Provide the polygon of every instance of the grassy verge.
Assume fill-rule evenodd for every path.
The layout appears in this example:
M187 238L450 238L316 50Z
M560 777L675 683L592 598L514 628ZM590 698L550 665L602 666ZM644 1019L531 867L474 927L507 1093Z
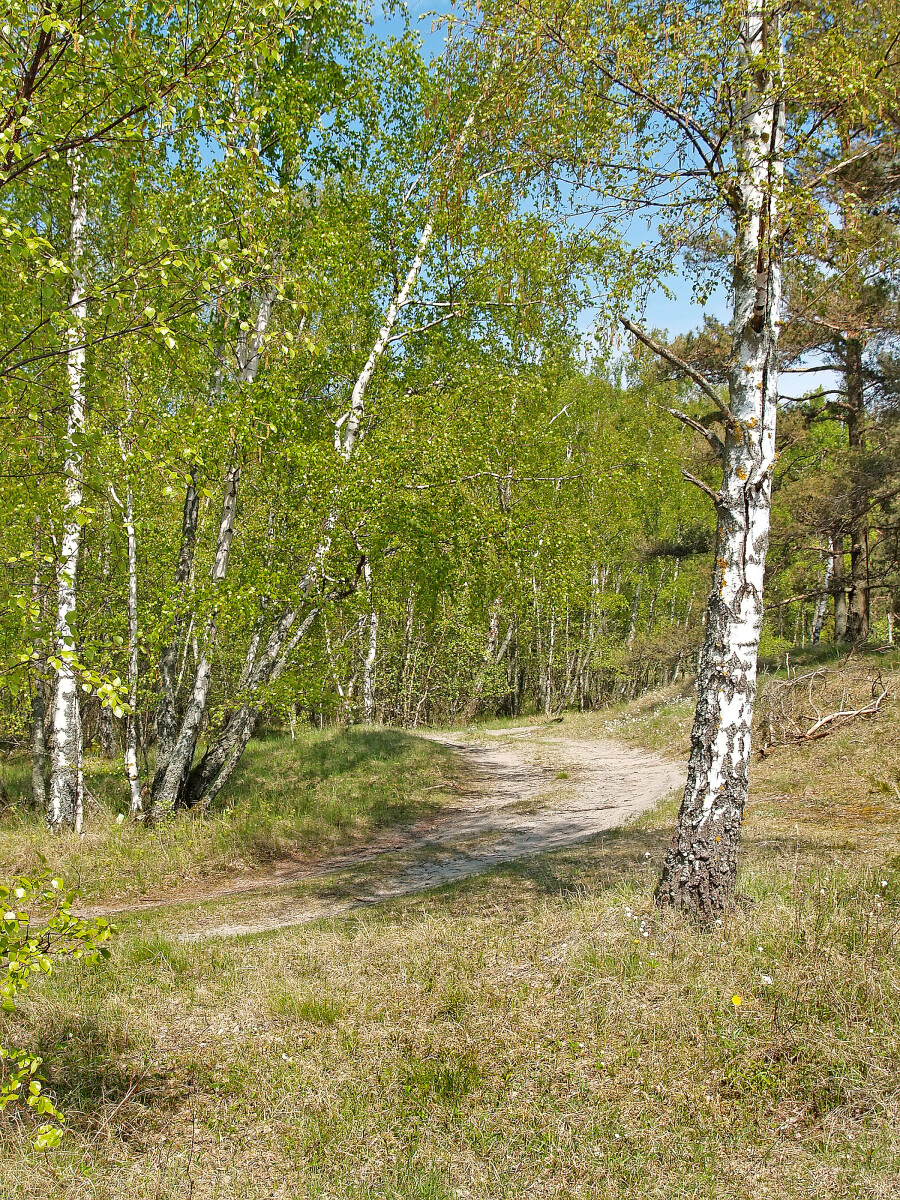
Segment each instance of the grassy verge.
M749 901L706 934L652 908L652 890L674 817L673 801L623 831L448 888L310 926L219 942L180 944L171 913L128 918L110 963L98 969L69 963L7 1019L6 1036L42 1050L52 1086L71 1123L62 1147L40 1156L30 1150L26 1129L8 1121L0 1136L0 1195L30 1198L320 1197L324 1200L453 1200L689 1198L893 1198L900 1169L900 862L893 781L900 777L895 701L878 714L812 744L783 746L758 765L746 828L740 886ZM627 711L564 722L567 733L607 732L668 747L687 718L678 696L651 698Z
M221 805L207 815L183 816L148 830L115 820L128 806L120 765L92 759L87 765L86 783L96 802L88 808L85 837L48 835L42 816L19 805L0 819L0 857L6 874L32 871L43 854L53 870L80 882L83 898L122 899L180 891L259 868L276 859L316 859L369 842L384 828L425 816L444 804L456 770L451 754L443 747L393 730L303 730L296 740L275 739L252 742ZM4 765L5 784L13 796L25 794L27 765L12 763Z

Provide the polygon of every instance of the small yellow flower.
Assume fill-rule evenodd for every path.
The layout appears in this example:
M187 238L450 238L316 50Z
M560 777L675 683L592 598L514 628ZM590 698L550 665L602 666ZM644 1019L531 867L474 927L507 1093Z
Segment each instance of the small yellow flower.
M734 994L731 999L732 999L732 1003L735 1007L739 1007L742 1003L742 998L739 994Z

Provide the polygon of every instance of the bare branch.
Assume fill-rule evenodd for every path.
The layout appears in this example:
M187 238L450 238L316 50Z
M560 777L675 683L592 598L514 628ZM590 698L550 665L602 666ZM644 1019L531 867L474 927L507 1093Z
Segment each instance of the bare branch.
M821 718L807 730L799 736L797 740L815 740L829 734L837 725L857 717L876 714L879 710L882 703L888 694L888 689L884 688L878 697L873 699L871 703L855 710L848 710L842 709Z
M829 365L824 365L805 367L782 368L781 373L806 374L811 374L831 371L838 372L845 372L846 368L842 364Z
M686 426L703 436L715 452L720 455L724 452L724 444L718 436L700 422L677 409L664 406L656 406L681 422Z
M723 498L721 494L716 492L703 481L683 468L681 473L684 479L696 486L708 496L718 508L723 502Z
M867 147L833 164L819 173L802 186L806 190L811 189L828 178L836 174L848 166L863 159L870 157L885 149L890 149L890 141L883 141Z
M531 483L546 482L558 484L583 478L582 472L556 476L515 476L511 477L509 473L501 473L489 471L482 471L469 475L427 483L398 485L404 490L422 491L440 487L453 486L466 482L470 482L484 478L522 483Z
M645 332L624 316L619 317L621 324L640 341L655 353L690 378L717 406L729 426L735 425L735 419L728 406L701 373L650 337Z
M459 316L460 314L456 312L451 312L437 318L423 325L419 326L403 331L388 338L386 344L390 344L402 340L410 335L420 333L454 318Z

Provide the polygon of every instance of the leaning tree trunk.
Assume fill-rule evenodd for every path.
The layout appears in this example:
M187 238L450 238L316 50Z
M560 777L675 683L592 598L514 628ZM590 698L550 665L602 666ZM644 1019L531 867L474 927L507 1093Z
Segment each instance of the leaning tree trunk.
M196 668L192 689L171 751L165 759L158 763L153 783L152 817L157 819L182 804L184 791L194 755L206 706L212 674L212 656L218 632L215 613L207 619L201 650ZM211 579L214 585L221 585L226 575L234 533L240 468L234 465L226 472L220 524L216 552L211 571Z
M758 0L750 0L741 35L747 82L742 127L735 148L737 177L735 201L736 255L734 274L734 342L724 445L722 487L715 499L718 518L714 571L698 674L698 693L687 781L675 836L667 854L656 895L657 903L674 906L706 921L733 902L737 871L737 853L747 793L759 639L762 625L763 576L768 539L778 387L776 357L782 286L781 255L777 206L781 186L784 109L778 97L779 76L765 57L779 31Z
M265 690L285 669L293 650L306 633L319 611L340 591L318 597L313 608L298 625L300 605L285 613L273 629L265 652L254 669L251 684L239 708L231 713L186 782L183 801L188 807L208 806L234 770L251 736L265 697ZM334 447L346 463L350 461L357 446L365 438L366 394L380 361L392 343L405 335L393 333L399 316L411 300L427 256L434 231L433 223L429 218L423 229L405 279L392 298L368 357L352 388L347 412L335 422ZM334 503L323 521L322 535L309 567L298 588L302 602L309 602L314 589L321 584L337 518L337 511ZM464 144L474 119L474 109L465 123L454 152L454 160ZM368 561L363 558L360 570Z
M70 155L72 186L70 209L70 249L73 266L73 277L69 305L71 323L68 333L67 371L69 390L69 409L67 418L64 498L55 628L56 681L51 721L51 763L47 821L51 830L72 829L80 833L83 811L80 718L77 676L72 660L74 656L74 637L69 623L77 603L77 571L81 537L80 513L83 489L83 454L82 441L85 429L85 343L86 300L83 273L84 236L87 218L85 193L81 173L81 160L77 151Z
M274 683L283 672L295 647L305 635L320 610L314 607L295 628L297 613L293 610L286 611L275 625L249 679L244 698L238 707L230 713L217 737L212 741L199 763L191 771L184 790L183 805L188 808L207 808L230 778L250 740L262 709L261 698L257 695L264 684Z
M273 628L265 651L254 669L252 678L241 705L229 714L201 760L186 779L181 803L188 807L208 807L233 772L251 737L264 700L264 690L285 670L290 654L311 626L314 618L331 596L323 596L298 626L299 607L285 612ZM365 436L365 396L378 364L394 339L393 331L399 316L409 302L420 275L434 230L429 220L422 231L415 254L403 283L391 301L372 349L352 389L347 413L335 423L334 446L345 462L349 462L357 446ZM322 536L298 589L303 600L307 600L322 579L326 557L330 549L337 515L333 506L324 519Z
M152 786L151 816L156 819L184 805L187 785L206 708L212 676L212 659L218 632L214 611L207 620L190 695L179 725L175 712L175 666L177 658L178 625L164 653L160 668L161 682L160 704L157 715L157 729L164 734L164 742L157 750L157 764ZM214 586L221 585L226 577L234 535L241 468L235 464L226 470L221 516L211 579ZM241 335L235 348L238 368L237 381L249 387L254 382L262 359L263 347L276 294L272 291L263 294L253 329ZM198 496L193 474L185 501L181 548L175 577L189 578L195 544Z
M180 613L173 622L169 639L160 655L159 665L160 687L155 719L157 768L169 760L173 751L178 731L176 699L178 652L186 621L185 613ZM176 604L180 601L190 581L193 568L199 513L198 471L194 465L186 489L183 510L181 537L174 575Z

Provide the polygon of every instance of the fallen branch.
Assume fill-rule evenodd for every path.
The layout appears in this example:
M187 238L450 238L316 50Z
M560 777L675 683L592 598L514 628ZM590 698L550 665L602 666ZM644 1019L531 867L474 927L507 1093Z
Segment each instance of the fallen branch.
M869 704L861 708L853 710L840 710L821 718L804 733L798 736L798 740L814 740L825 736L835 728L837 723L858 717L872 715L878 712L883 701L889 692L886 687L878 697Z
M881 693L867 704L857 708L841 708L818 719L807 729L788 734L782 733L781 739L777 742L772 738L771 719L769 723L769 738L759 751L760 757L765 758L778 747L788 745L797 745L820 739L829 735L837 728L854 719L877 714L890 691L882 685L879 679L879 684L882 688ZM813 680L821 672L813 672L801 677L796 682L809 680L811 689Z

